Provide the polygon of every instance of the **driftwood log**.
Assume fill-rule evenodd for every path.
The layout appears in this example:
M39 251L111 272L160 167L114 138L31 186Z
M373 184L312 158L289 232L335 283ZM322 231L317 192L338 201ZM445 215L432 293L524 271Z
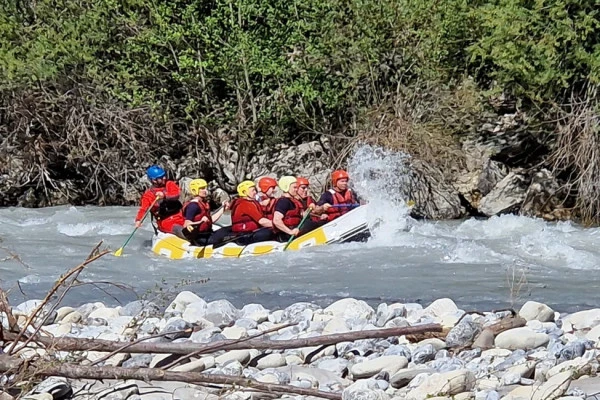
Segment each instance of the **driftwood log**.
M266 392L289 393L308 396L313 396L333 400L341 400L341 393L333 393L310 389L305 389L289 385L263 383L252 379L222 375L212 375L194 372L182 372L166 371L154 368L135 368L84 366L71 364L53 365L49 363L45 364L38 362L29 362L3 355L0 359L0 373L24 373L30 376L34 375L43 377L58 376L75 379L94 379L98 380L111 379L131 379L148 381L175 381L196 384L236 385Z
M308 338L287 340L267 340L255 339L243 341L237 340L226 340L218 341L208 344L201 344L189 342L179 343L134 343L129 346L125 343L98 339L86 339L65 337L54 338L37 335L33 341L46 347L59 351L87 351L110 352L118 351L126 353L149 353L176 354L185 355L191 353L204 354L220 350L249 349L268 350L278 350L336 344L337 343L364 339L385 338L394 336L409 335L427 332L442 332L442 327L437 324L425 324L420 326L379 329L341 333ZM17 334L5 331L0 333L0 339L7 341L12 341L18 338Z

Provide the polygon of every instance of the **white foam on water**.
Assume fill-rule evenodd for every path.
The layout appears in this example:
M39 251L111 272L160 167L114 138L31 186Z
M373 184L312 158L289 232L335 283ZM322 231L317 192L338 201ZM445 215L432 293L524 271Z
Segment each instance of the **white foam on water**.
M76 223L72 224L66 223L57 223L57 231L62 234L72 237L83 236L91 233L96 231L104 225L98 222L88 222L86 223Z
M512 261L511 257L498 253L484 245L471 240L467 241L459 240L455 245L451 247L443 258L443 262L448 263L479 264L492 264Z
M381 147L366 145L359 145L354 151L348 161L348 171L350 175L351 185L361 199L368 203L368 212L370 228L372 236L372 242L385 246L394 244L394 235L400 231L405 231L409 229L411 220L409 216L410 210L407 204L406 191L410 170L408 163L410 157L405 153L388 150Z

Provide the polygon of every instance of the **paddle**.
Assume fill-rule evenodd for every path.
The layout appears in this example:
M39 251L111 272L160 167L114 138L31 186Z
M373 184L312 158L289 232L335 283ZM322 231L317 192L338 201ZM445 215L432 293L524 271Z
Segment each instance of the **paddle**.
M344 207L351 208L358 207L361 205L358 203L355 203L351 204L335 204L330 206L333 208L339 208Z
M305 214L301 221L297 227L300 230L305 222L311 214L310 209L307 209ZM288 248L291 243L295 238L295 236L293 235L291 235L283 250L284 252Z
M117 250L114 253L115 256L119 257L122 255L124 247L127 245L134 235L135 233L138 229L138 227L135 227L135 228L129 236L123 245ZM158 199L158 197L155 197L154 201L152 203L148 209L147 209L142 218L140 222L143 223L143 222Z

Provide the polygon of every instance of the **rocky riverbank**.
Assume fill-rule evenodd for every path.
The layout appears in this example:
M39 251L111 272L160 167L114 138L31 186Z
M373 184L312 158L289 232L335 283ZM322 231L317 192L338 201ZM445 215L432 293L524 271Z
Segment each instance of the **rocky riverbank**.
M429 399L549 399L594 399L600 396L600 377L596 376L599 364L600 308L565 315L541 303L528 300L513 317L510 311L464 312L450 299L442 298L424 307L415 303L380 304L375 308L360 300L345 298L323 308L311 303L297 303L278 310L268 310L258 304L248 304L239 309L225 300L207 302L193 292L182 292L164 309L151 302L137 301L121 307L107 307L100 303L86 304L77 308L63 307L50 314L42 331L45 336L106 339L124 344L145 338L148 345L171 343L203 350L201 354L142 353L82 351L61 351L32 344L18 352L19 357L37 363L50 359L55 366L61 361L82 366L93 365L99 370L106 367L123 367L118 371L156 371L186 373L201 372L205 380L201 385L171 381L69 379L57 377L48 378L29 392L25 399L141 399L146 400L199 398L236 400L284 398L309 399L315 396L346 400ZM367 337L357 340L331 340L321 345L301 345L293 340L314 338L345 333L356 334L361 332ZM14 307L13 314L21 326L41 302L32 300ZM439 326L439 332L387 336L385 329L433 326ZM23 388L22 375L7 373L0 378L4 387ZM236 349L208 351L206 346L219 344L238 340ZM211 383L210 376L242 380L242 384L226 385ZM261 344L244 348L243 341L255 337ZM296 343L285 350L269 343ZM1 314L3 329L8 330L7 314ZM4 352L9 354L10 344L5 334ZM253 388L251 382L266 385L261 389ZM0 398L11 398L6 392Z

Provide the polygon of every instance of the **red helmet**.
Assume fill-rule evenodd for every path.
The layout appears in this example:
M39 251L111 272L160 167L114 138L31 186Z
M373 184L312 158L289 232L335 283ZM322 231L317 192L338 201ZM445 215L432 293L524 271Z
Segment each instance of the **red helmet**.
M336 186L338 180L343 179L349 179L349 177L348 173L344 170L336 170L332 172L331 177L333 186Z
M297 181L298 186L309 186L310 184L308 179L303 177L298 177L296 183Z
M270 177L264 177L259 180L258 185L262 193L265 193L272 187L276 188L278 184L276 180Z

